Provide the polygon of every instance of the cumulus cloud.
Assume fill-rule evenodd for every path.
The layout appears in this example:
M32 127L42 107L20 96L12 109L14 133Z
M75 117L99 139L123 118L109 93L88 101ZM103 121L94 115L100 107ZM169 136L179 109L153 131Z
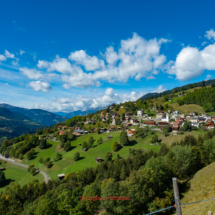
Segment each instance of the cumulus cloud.
M18 61L12 61L12 65L14 66L18 66L18 64L19 66Z
M203 74L204 70L215 70L215 60L214 62L215 56L215 43L205 47L203 50L200 50L195 47L187 47L183 48L177 56L175 62L171 61L169 62L167 72L171 75L176 75L177 79L181 81L191 80L192 79L197 77L202 74Z
M4 55L0 55L0 61L6 61L7 60L5 56Z
M86 71L92 71L98 69L102 67L104 67L104 62L103 60L99 60L96 56L92 56L92 57L86 54L87 53L83 50L79 50L81 51L76 51L71 53L68 58L72 61L75 61L76 63L84 66Z
M147 80L153 79L157 79L153 76L151 75L147 77Z
M105 107L113 103L119 103L127 101L135 101L148 92L140 92L138 93L133 91L128 93L120 94L115 93L113 89L111 88L107 88L105 92L102 94L95 96L91 97L87 97L82 95L78 95L78 99L75 97L58 98L57 100L52 103L47 105L37 105L36 108L41 108L52 111L70 111L81 110L85 110L90 108Z
M213 39L211 40L215 40L215 31L212 29L208 31L206 31L205 37L210 40Z
M10 53L9 51L5 50L5 57L8 58L15 58L14 54Z
M51 85L47 82L35 81L33 81L29 83L29 87L30 86L34 89L32 90L39 91L48 92L52 89Z
M205 81L210 80L212 77L209 73L206 77Z
M43 78L44 78L44 76L41 72L36 70L36 69L21 68L20 67L20 72L23 72L21 73L25 75L30 79L37 80Z
M120 47L116 52L112 46L107 48L105 54L101 55L105 60L99 58L95 56L89 56L85 51L81 50L73 52L69 55L69 60L72 60L72 65L66 58L61 58L57 55L55 60L51 62L39 60L37 64L38 68L46 68L48 72L52 71L56 71L62 73L61 77L64 82L72 87L81 87L83 88L93 86L100 86L100 80L106 81L110 83L114 83L116 81L123 82L127 82L129 78L135 78L135 80L139 80L143 77L152 77L151 73L154 74L158 74L159 70L163 68L163 65L166 60L166 57L160 53L161 44L162 44L170 41L162 38L158 40L156 39L152 39L148 41L138 35L134 33L133 37L126 40L122 40ZM80 65L84 67L87 72L93 70L92 74L83 71Z
M158 88L156 88L156 90L152 92L160 93L166 91L165 87L164 89L163 86L164 85L159 85L161 86L158 86Z
M20 51L20 55L25 54L23 53L27 53L25 51L21 50Z
M48 72L52 71L56 71L65 74L76 74L80 71L77 70L81 70L81 68L74 66L73 68L72 66L67 59L63 58L61 58L57 55L55 60L52 62L45 61L39 60L37 66L42 69L42 68L46 68Z

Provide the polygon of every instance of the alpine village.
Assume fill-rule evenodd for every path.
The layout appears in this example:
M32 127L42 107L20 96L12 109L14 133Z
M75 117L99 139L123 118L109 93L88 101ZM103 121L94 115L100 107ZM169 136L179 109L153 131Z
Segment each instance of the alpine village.
M8 124L11 114L16 114L5 107L1 107L0 116L1 129L0 166L0 214L19 215L29 215L33 214L42 215L52 214L71 215L142 215L174 205L174 196L172 178L177 177L180 194L182 214L192 215L199 214L207 214L208 210L215 211L213 200L206 203L193 204L182 206L186 203L215 198L215 130L214 126L215 118L215 79L183 86L159 93L147 94L136 101L130 101L123 103L113 104L99 111L81 116L77 115L50 126L31 127L29 133L21 129L13 136L7 136L4 131L7 126L12 126L12 122ZM171 208L158 214L176 214L175 208ZM100 200L96 199L89 201L89 197L100 197ZM116 197L113 202L108 198Z

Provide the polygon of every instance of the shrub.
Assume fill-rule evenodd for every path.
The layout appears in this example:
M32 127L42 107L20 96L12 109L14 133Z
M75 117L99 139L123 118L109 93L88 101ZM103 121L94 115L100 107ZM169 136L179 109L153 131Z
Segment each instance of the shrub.
M77 151L74 155L74 159L75 161L79 160L80 156L80 153L78 152Z
M114 141L111 146L112 151L115 151L113 152L117 151L118 147L119 149L119 144L115 141Z

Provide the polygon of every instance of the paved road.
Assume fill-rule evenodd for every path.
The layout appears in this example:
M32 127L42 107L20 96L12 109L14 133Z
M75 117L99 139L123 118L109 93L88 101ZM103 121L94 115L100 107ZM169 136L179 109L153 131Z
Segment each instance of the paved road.
M28 168L28 165L27 165L20 163L17 162L12 159L8 158L4 158L4 157L0 155L0 159L6 161L10 162L15 165L21 166L25 168ZM39 171L44 177L47 184L49 180L49 176L44 172L40 170Z

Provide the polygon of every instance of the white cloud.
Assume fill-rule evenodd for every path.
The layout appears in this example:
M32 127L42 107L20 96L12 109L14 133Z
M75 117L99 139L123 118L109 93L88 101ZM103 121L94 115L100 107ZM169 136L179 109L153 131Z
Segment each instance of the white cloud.
M5 57L8 58L15 58L14 54L10 53L9 51L5 50Z
M76 63L84 66L86 71L92 71L98 69L99 69L103 66L104 68L104 62L103 60L99 60L96 56L92 56L92 57L86 54L87 53L83 50L79 50L81 51L77 51L70 53L70 54L68 58L72 61L75 61Z
M212 77L212 75L208 74L206 77L205 81L210 80Z
M182 81L190 80L197 77L202 74L203 74L204 70L215 70L215 43L207 46L202 50L201 51L195 47L187 47L183 48L177 56L175 62L171 61L168 64L167 69L168 67L167 72L171 75L176 75L177 79L181 80Z
M111 46L107 48L106 51L105 55L106 59L106 62L109 64L114 65L118 59L118 56L116 52L115 52L113 47Z
M156 87L156 90L152 92L160 93L167 90L164 88L163 87L163 86L164 85L160 85L157 89Z
M203 46L207 44L207 42L203 42L201 45Z
M62 86L66 89L71 89L72 88L71 85L67 84L65 84Z
M154 76L151 75L147 77L147 80L156 79Z
M8 83L3 84L6 86L7 86L10 84Z
M21 50L20 51L20 55L25 54L23 53L27 53L25 51Z
M12 65L15 66L19 66L18 61L12 61Z
M44 76L41 72L36 70L36 69L21 68L20 67L20 72L21 70L22 74L26 75L29 79L37 80L43 78L44 78Z
M7 60L5 56L4 55L0 55L0 61L6 61Z
M212 29L208 31L206 31L205 37L210 40L212 39L215 40L215 31Z
M38 68L46 68L48 72L53 71L57 71L64 74L61 77L64 82L72 87L79 87L83 88L93 86L93 85L100 86L100 80L107 81L110 83L114 83L116 81L123 82L127 82L129 78L134 78L139 81L143 77L150 77L151 70L153 74L158 74L159 70L163 68L163 65L166 60L166 57L160 53L160 48L162 43L170 42L167 40L162 38L158 40L154 39L148 41L138 35L134 33L133 37L126 40L121 40L121 46L118 51L114 51L113 47L108 47L104 55L105 61L94 56L90 56L86 54L86 52L82 50L73 52L69 55L69 59L73 61L72 65L67 59L56 56L55 60L51 62L39 60L37 64ZM78 64L84 66L86 71L95 70L91 73L84 72Z
M37 81L33 81L29 83L29 87L30 86L34 89L32 90L38 91L49 92L52 88L50 84L46 82Z
M168 78L174 78L172 76L168 76Z
M105 92L102 94L95 96L91 97L87 97L82 95L78 95L78 97L69 97L56 99L56 101L50 104L46 105L37 105L36 108L43 108L47 110L54 111L70 111L81 110L85 110L90 108L105 107L113 103L119 103L127 101L135 101L148 92L142 92L138 93L133 91L128 93L123 93L119 94L115 93L113 89L111 88L107 88Z
M48 72L52 71L56 71L65 74L77 74L79 72L78 70L82 71L80 67L72 67L68 60L64 58L61 58L57 55L55 60L52 62L45 61L39 60L37 66L42 69L42 68L46 68Z

